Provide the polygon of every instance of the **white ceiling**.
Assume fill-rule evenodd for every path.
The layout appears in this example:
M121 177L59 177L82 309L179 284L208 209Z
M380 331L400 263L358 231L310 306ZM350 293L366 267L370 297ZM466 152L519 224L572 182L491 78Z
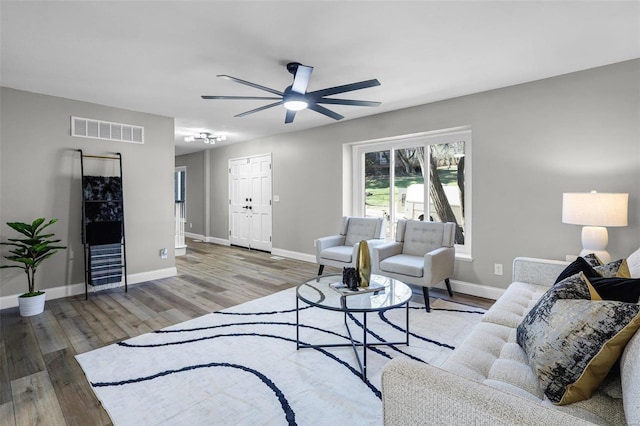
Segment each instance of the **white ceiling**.
M268 103L254 100L202 100L199 95L270 95L215 76L226 74L280 90L291 84L291 76L285 69L286 62L295 61L315 67L308 91L377 77L383 85L339 96L383 102L379 108L329 106L350 119L535 80L640 57L640 1L632 1L334 1L92 1L1 1L1 85L8 87L167 116L175 117L177 155L210 147L199 142L185 143L183 137L196 131L228 134L226 144L330 124L334 121L309 109L298 113L293 124L284 124L285 109L279 106L241 118L232 116Z

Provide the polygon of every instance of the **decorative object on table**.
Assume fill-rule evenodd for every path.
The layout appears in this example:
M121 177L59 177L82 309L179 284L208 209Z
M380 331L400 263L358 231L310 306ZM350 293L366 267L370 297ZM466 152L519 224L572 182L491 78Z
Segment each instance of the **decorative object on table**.
M358 272L359 278L359 287L368 287L371 275L371 262L369 249L367 241L361 240L359 244L358 256L357 257L356 268Z
M608 242L608 233L606 227L622 227L628 225L628 193L599 193L592 191L588 193L563 193L562 222L568 224L583 225L581 237L582 241L582 249L580 256L594 253L604 263L608 263L612 258L606 249Z
M37 269L45 259L49 258L59 250L67 247L55 245L61 241L54 238L54 233L43 234L44 229L58 221L58 219L53 219L45 223L45 218L37 218L31 224L18 222L8 222L7 225L16 231L26 236L28 238L9 238L8 241L0 244L12 247L10 254L3 256L8 260L18 263L17 265L2 265L0 268L19 268L24 270L27 276L28 284L28 292L19 296L18 301L21 316L27 316L38 315L44 311L45 291L35 291L35 274Z
M330 285L331 288L337 292L342 296L346 296L362 294L370 293L385 292L385 285L381 284L371 281L369 287L360 287L356 285L354 288L347 287L346 285L340 282L336 282Z
M342 282L348 289L352 290L356 290L359 285L359 277L356 268L349 268L345 267L343 270Z

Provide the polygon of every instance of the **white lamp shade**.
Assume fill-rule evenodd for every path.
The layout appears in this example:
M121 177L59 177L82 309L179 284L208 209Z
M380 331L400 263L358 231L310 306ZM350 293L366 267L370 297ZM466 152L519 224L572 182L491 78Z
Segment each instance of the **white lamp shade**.
M627 226L628 222L628 194L624 193L602 193L593 192L589 193L563 193L562 223L604 227L616 227Z

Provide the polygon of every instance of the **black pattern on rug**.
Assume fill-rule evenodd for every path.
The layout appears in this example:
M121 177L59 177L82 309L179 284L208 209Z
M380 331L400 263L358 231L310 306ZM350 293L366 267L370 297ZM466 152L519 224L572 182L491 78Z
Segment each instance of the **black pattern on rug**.
M434 354L441 358L455 347L448 334L438 331L435 338L424 336L423 331L432 331L414 325L414 316L410 315L410 345L371 346L367 349L369 362L367 379L363 381L351 347L313 347L296 349L296 341L302 345L350 342L342 313L325 311L304 305L296 312L295 308L277 309L295 302L294 289L284 290L285 303L275 295L208 315L77 356L94 391L111 417L114 424L132 424L174 422L194 423L192 406L205 406L204 412L223 412L232 423L265 423L243 407L250 401L260 401L261 410L268 409L270 423L288 425L318 423L331 424L381 424L380 372L386 362L395 357L406 357L422 363L432 363ZM399 342L398 336L406 337L405 308L399 308L368 317L367 343ZM438 321L448 327L450 318L477 317L484 312L460 309L455 303L445 302L446 308L431 308L449 316ZM347 319L355 345L361 344L364 330L360 314L348 314ZM167 401L154 408L139 409L127 395L149 395L149 400ZM268 390L267 394L254 385L235 395L235 382L245 388L252 382L242 377L256 377ZM180 383L185 383L186 401L183 409L180 401L174 409L172 394L179 395ZM434 326L436 315L421 317L416 313L415 322ZM227 424L229 420L210 420L208 415L195 422ZM313 416L319 410L336 418ZM227 371L219 385L217 371ZM234 409L234 399L243 399L238 407ZM220 403L217 396L232 396ZM410 312L425 309L411 305ZM197 398L191 402L193 385ZM233 375L232 371L244 372L244 376ZM296 331L296 314L301 317ZM440 341L437 336L446 336L447 341ZM271 399L278 402L277 406L269 403ZM295 376L282 376L289 371ZM330 406L323 405L334 399Z

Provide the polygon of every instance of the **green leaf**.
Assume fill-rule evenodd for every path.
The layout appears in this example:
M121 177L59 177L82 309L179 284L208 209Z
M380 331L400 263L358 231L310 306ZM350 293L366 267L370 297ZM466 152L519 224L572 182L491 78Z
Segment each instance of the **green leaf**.
M0 265L1 269L10 268L19 268L24 270L27 274L29 278L29 291L33 291L33 282L32 277L39 265L58 251L66 248L65 246L57 245L61 240L55 238L55 233L44 234L43 230L58 221L58 219L52 219L46 222L44 218L37 218L30 224L18 222L8 222L7 225L17 232L26 236L28 238L12 238L5 242L0 242L0 245L12 247L9 251L10 255L4 255L4 258L10 261L18 263L20 265Z
M39 235L44 229L51 225L56 223L59 220L54 218L55 219L51 219L48 223L44 225L39 229L34 229L35 235Z
M30 225L24 223L16 222L8 222L7 225L18 232L23 234L27 236L27 237L31 237L32 235L30 228Z
M36 218L31 225L31 229L34 234L35 234L37 229L45 220L45 218Z

